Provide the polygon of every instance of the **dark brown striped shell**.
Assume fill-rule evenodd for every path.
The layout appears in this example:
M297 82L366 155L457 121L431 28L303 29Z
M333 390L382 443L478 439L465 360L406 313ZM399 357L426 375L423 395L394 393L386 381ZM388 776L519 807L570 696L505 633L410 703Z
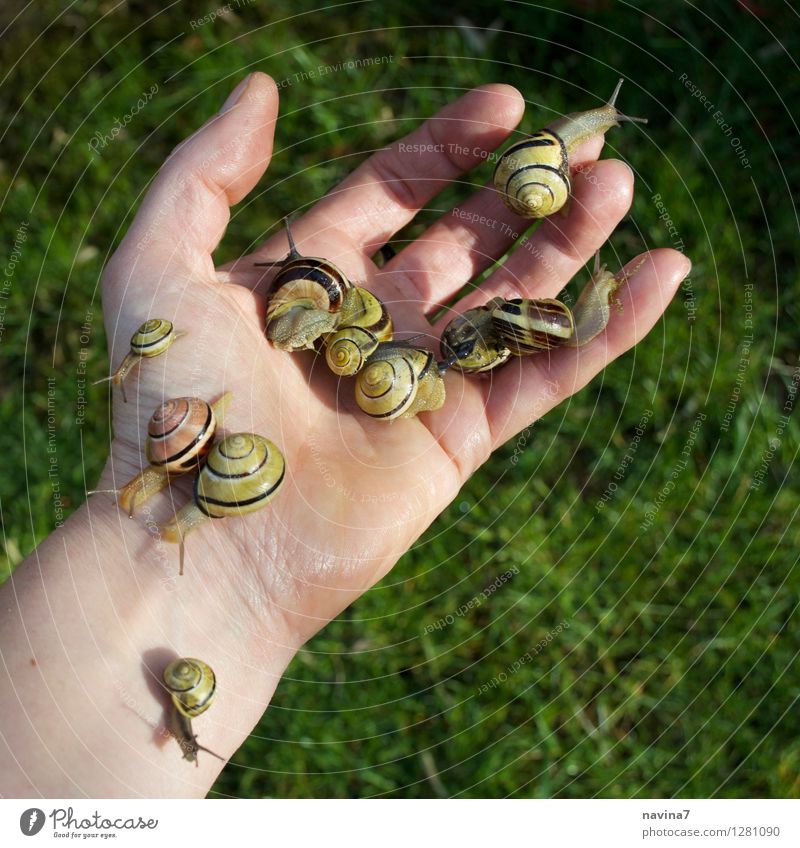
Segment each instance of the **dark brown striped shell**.
M250 513L266 505L278 491L283 482L285 474L285 464L283 455L274 443L264 437L251 433L238 433L227 436L213 447L195 482L195 503L202 513L209 517L216 518Z
M502 342L514 355L521 356L557 347L566 343L574 335L574 320L570 309L560 301L552 299L518 299L503 301L492 311L492 325Z
M157 408L149 422L146 444L146 455L150 463L171 473L186 471L201 464L211 448L217 424L212 407L202 399L194 397L182 397L167 401Z

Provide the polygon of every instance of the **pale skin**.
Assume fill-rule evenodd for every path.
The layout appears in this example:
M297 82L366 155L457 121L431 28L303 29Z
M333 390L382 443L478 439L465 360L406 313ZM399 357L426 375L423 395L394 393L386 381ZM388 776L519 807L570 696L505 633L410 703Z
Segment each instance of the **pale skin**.
M355 407L351 380L338 381L312 353L289 354L273 349L264 337L265 290L275 270L252 267L255 261L284 258L288 245L277 221L271 238L234 264L216 268L211 255L224 235L231 208L251 193L270 163L279 99L273 80L257 72L240 83L221 110L167 159L103 277L103 303L113 368L124 358L131 334L146 317L167 318L187 333L165 355L137 366L127 381L128 405L115 389L111 456L100 481L87 480L87 488L116 489L141 470L146 423L154 408L168 397L195 394L212 401L226 391L234 393L224 430L260 432L283 448L288 470L284 488L267 508L249 516L205 523L187 536L186 576L177 578L177 549L154 538L152 527L189 499L190 480L179 481L129 519L107 494L94 495L23 563L0 592L0 794L7 797L204 796L224 763L200 751L197 769L182 759L178 744L163 733L167 697L158 684L163 667L177 655L199 657L215 668L219 689L213 706L193 723L200 742L227 759L237 750L265 711L286 665L301 645L388 572L492 451L577 390L653 328L691 266L682 254L662 248L627 263L638 269L618 293L623 308L604 333L583 348L516 360L489 378L447 373L447 402L441 411L390 424L370 420ZM432 326L427 317L505 251L527 224L505 208L490 186L480 189L379 269L370 258L448 183L476 166L503 142L522 118L525 103L515 88L489 84L460 97L401 142L376 153L323 199L294 219L292 229L300 253L326 257L387 302L400 338L423 333L420 343L434 349L450 314ZM607 159L592 165L603 145L599 138L579 149L570 214L548 219L483 287L458 305L461 311L496 297L553 297L604 243L632 203L633 177L627 165Z

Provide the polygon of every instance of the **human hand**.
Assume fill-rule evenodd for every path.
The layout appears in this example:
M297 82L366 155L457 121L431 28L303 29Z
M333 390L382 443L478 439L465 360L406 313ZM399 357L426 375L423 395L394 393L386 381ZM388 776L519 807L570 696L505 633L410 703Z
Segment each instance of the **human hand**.
M220 112L169 156L103 278L104 306L114 365L123 357L131 332L147 317L167 318L189 334L160 358L144 362L129 380L127 406L115 396L113 453L99 488L119 485L141 469L146 422L155 407L167 398L193 393L211 401L227 390L234 394L225 430L258 432L279 444L287 461L287 477L281 492L264 510L247 517L211 522L187 538L186 584L225 585L225 598L244 628L259 630L259 615L280 619L295 648L381 578L455 496L464 482L496 448L580 388L610 362L641 339L659 318L691 265L675 250L657 250L629 263L637 271L620 293L624 312L613 316L607 332L580 350L566 349L514 361L487 379L447 373L447 402L442 410L389 424L366 417L354 404L352 379L338 380L313 353L289 355L273 348L264 337L265 293L275 272L253 267L256 261L284 258L289 249L282 231L236 262L217 269L211 257L228 224L229 210L253 189L270 162L278 104L277 87L258 72L241 83ZM522 117L524 102L517 91L505 85L487 85L466 94L404 139L377 153L291 225L300 253L327 258L383 300L394 318L396 337L422 336L418 343L438 352L438 337L452 314L432 325L429 316L508 249L528 224L505 208L491 187L483 187L379 269L370 258L447 184L482 161L503 142ZM606 241L632 202L633 176L627 165L608 159L587 167L603 146L598 138L578 152L571 212L545 220L530 239L477 291L458 303L459 312L495 297L553 297ZM188 483L178 483L153 511L163 518L190 496Z

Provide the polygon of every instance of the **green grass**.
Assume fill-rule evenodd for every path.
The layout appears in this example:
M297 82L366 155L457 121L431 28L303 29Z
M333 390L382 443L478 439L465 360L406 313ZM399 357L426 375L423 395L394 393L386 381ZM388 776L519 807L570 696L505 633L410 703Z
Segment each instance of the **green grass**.
M104 371L105 349L97 287L102 266L126 229L141 191L172 147L216 110L236 80L258 68L280 79L355 57L392 55L392 62L284 85L274 162L260 189L236 209L219 257L222 262L246 250L287 213L314 202L372 151L407 131L464 90L487 81L512 82L529 100L523 128L532 131L556 111L585 108L624 75L623 108L650 117L647 135L615 132L608 142L637 172L637 201L611 244L625 259L644 247L680 245L695 263L690 281L648 338L576 397L539 422L524 441L499 450L390 576L308 644L291 666L261 724L220 777L213 794L239 796L765 796L800 797L800 739L797 702L798 488L793 478L800 431L793 415L782 424L783 407L797 383L798 223L790 185L798 185L797 129L788 112L798 93L796 21L781 3L759 3L760 19L734 3L617 5L476 3L463 14L502 33L471 32L435 8L367 3L315 11L312 4L252 2L224 20L191 28L218 4L186 2L161 12L162 4L131 0L126 5L42 2L22 16L2 39L3 68L15 68L0 87L5 126L0 175L5 269L17 240L20 254L3 305L0 453L5 459L2 517L6 575L58 520L48 465L54 437L65 516L79 504L104 462L109 430L106 389L89 388L85 424L76 424L78 364L84 355L90 375ZM397 239L411 238L491 173L488 163L438 197ZM97 131L107 133L155 81L160 90L115 140L94 155L87 144ZM718 123L680 79L683 74L706 95L744 146L751 168L745 168ZM461 616L455 614L509 568L519 573ZM779 432L780 445L755 489L763 454ZM660 219L656 193L675 225L672 235Z

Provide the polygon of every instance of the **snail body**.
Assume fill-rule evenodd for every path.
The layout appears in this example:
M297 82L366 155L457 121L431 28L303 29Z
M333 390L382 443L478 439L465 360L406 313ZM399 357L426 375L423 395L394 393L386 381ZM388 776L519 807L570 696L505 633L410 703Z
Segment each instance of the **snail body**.
M523 356L563 346L577 348L585 345L604 331L610 319L612 305L622 308L615 294L637 268L628 273L613 274L600 264L598 251L591 277L572 309L557 299L494 299L484 306L469 311L451 321L442 333L442 352L453 360L454 367L467 373L475 373L490 370L505 363L510 355Z
M338 313L342 308L346 293L352 288L352 284L341 270L331 262L322 258L301 256L297 250L287 220L286 227L290 250L286 259L275 262L255 262L258 267L282 266L272 285L273 292L267 305L266 326L267 337L278 349L289 351L312 349L319 338L335 329L338 322Z
M391 341L393 333L392 320L384 304L366 289L359 287L355 287L347 292L337 330L325 338L325 354L328 367L339 376L350 376L359 372L368 358L376 349L379 343Z
M208 518L221 518L248 514L264 507L277 493L283 482L285 474L285 463L283 455L274 443L264 437L251 433L237 433L228 436L214 445L195 480L193 502L184 507L166 524L161 527L163 539L180 545L180 574L183 574L185 535Z
M221 759L217 754L199 745L192 729L191 720L206 711L210 706L216 693L216 680L213 670L205 663L195 658L178 658L167 665L163 673L163 681L171 696L172 708L170 712L170 729L182 747L184 759L197 763L197 752L202 749Z
M413 417L420 412L438 410L445 402L445 389L442 370L431 352L414 346L407 342L380 343L356 378L355 396L358 406L371 417L384 420Z
M626 116L619 112L615 105L623 80L620 79L608 103L599 108L569 114L553 122L533 135L514 144L506 150L498 162L494 174L494 184L506 206L523 217L533 219L546 217L563 208L571 192L570 169L570 157L581 144L593 136L605 134L607 130L624 122L646 123L646 119Z
M124 381L132 369L136 365L144 358L150 358L161 355L179 338L185 334L176 331L172 323L165 319L149 319L142 324L133 335L130 342L130 350L114 374L94 382L94 386L103 382L110 382L115 386L120 386L124 402L127 402Z

